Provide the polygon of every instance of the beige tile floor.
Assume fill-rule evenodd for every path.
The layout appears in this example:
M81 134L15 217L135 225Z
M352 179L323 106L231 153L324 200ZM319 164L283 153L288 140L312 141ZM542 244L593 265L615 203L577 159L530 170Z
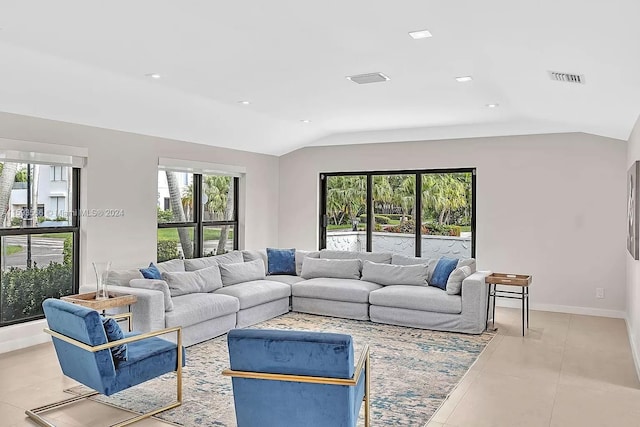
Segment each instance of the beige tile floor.
M429 423L427 427L542 426L565 427L640 426L640 386L633 363L624 320L532 311L530 332L524 339L520 334L520 311L499 307L496 314L498 334ZM76 384L62 375L51 345L44 344L26 349L0 355L0 426L34 426L25 416L24 410L67 397L62 389ZM51 421L60 427L100 426L115 423L128 417L128 413L89 400L49 414ZM170 425L156 420L146 420L137 424L142 427Z

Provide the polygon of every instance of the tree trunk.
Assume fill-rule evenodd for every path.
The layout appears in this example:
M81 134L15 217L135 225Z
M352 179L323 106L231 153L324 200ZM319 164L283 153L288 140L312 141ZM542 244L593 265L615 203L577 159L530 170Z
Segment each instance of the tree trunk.
M186 219L182 204L180 190L174 172L170 171L165 171L166 175L170 198L170 202L173 218L177 222L186 222ZM193 258L193 246L190 239L188 229L183 227L176 228L177 229L184 258Z
M233 215L234 209L234 183L235 179L231 176L229 183L229 187L227 197L224 220L231 220ZM229 229L230 226L226 225L221 227L221 231L218 243L216 254L221 254L225 253L225 249L226 243L228 239ZM234 232L238 232L235 229Z
M4 226L5 221L7 217L7 212L10 206L9 205L11 193L17 170L18 164L11 162L5 162L3 168L2 173L0 176L0 225Z
M439 224L442 225L443 225L444 221L444 217L446 213L447 209L445 208L440 212L439 219Z

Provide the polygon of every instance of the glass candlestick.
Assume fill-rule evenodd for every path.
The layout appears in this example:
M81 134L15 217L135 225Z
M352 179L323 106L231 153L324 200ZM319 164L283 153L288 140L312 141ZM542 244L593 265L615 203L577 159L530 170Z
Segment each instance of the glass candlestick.
M107 285L107 281L108 275L110 270L111 262L92 262L93 266L96 276L96 300L108 299L109 297Z

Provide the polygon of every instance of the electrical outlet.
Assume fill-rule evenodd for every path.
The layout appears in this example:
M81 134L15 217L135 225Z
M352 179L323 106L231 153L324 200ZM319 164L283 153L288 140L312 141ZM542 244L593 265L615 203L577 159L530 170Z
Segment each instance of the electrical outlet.
M596 298L603 299L605 298L604 288L596 288Z

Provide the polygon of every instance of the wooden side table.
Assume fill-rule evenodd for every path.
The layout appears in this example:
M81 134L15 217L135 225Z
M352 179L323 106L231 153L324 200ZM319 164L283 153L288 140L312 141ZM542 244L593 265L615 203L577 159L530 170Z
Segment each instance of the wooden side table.
M137 302L137 298L135 295L125 294L113 292L109 292L109 298L96 300L95 298L96 292L89 292L91 293L78 294L61 297L60 299L69 302L99 311L102 310L102 316L106 315L106 310L112 308L127 306L129 313L126 315L121 314L113 317L122 318L128 318L129 332L132 332L132 326L131 305Z
M529 328L529 287L532 281L532 275L500 273L493 273L485 278L485 283L489 284L489 292L487 304L487 322L489 317L490 305L491 297L493 297L492 326L495 330L495 297L518 299L522 300L522 335L525 336L525 316L527 329ZM495 285L516 286L521 288L520 292L516 291L498 290Z

